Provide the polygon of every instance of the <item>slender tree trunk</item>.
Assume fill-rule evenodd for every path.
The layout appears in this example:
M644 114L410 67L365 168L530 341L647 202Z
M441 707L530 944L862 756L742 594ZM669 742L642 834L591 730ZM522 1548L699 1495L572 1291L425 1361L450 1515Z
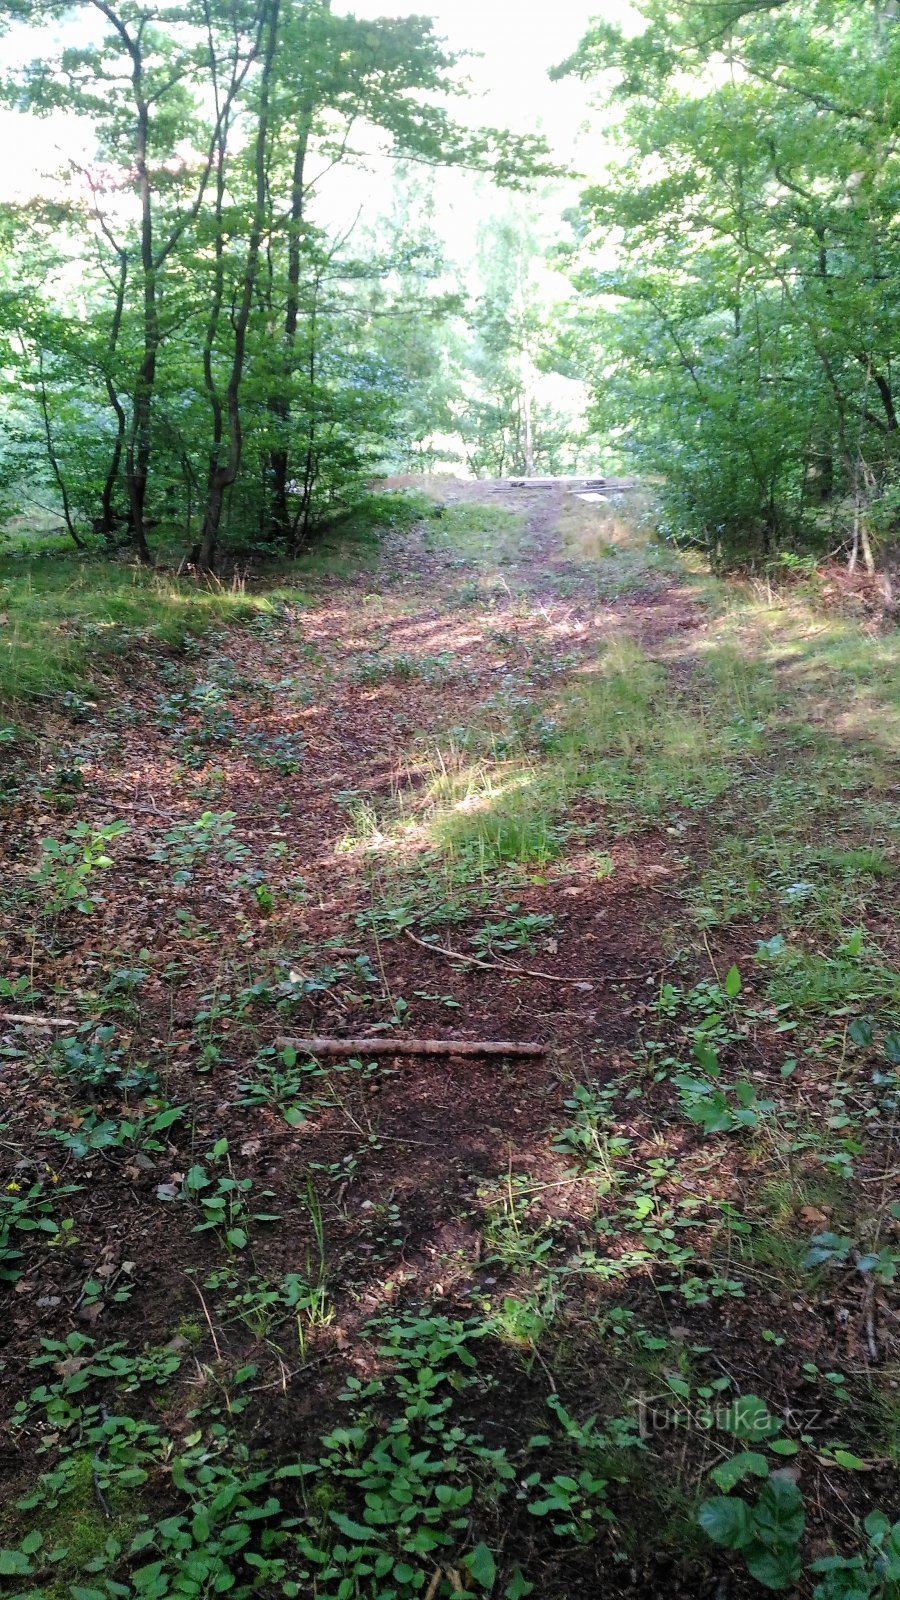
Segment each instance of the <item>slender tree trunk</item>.
M301 120L301 129L295 148L292 178L290 227L288 241L288 276L284 328L284 357L281 376L284 387L280 393L272 395L269 401L269 409L275 423L278 441L271 452L272 496L271 528L273 539L289 541L292 536L292 522L288 502L288 485L290 474L289 451L286 435L290 406L286 389L291 375L299 316L299 290L301 267L301 244L300 229L303 216L304 174L311 120L310 116Z
M144 507L149 467L151 406L159 341L159 325L156 305L151 190L147 161L149 140L150 108L143 89L144 65L140 24L134 37L109 0L92 0L95 9L109 21L118 34L130 58L132 67L132 90L136 110L135 165L141 213L140 252L143 277L144 317L144 348L132 398L132 416L125 447L127 492L131 535L142 561L149 563L151 558L146 538Z
M210 444L207 481L209 494L220 458L223 435L224 413L213 370L213 354L219 324L224 293L224 242L222 220L225 183L225 130L223 129L217 157L214 218L215 222L214 248L215 258L213 286L205 332L202 359L205 386L212 414L212 436ZM200 543L191 557L195 562L200 560ZM221 514L221 497L216 508L217 519Z
M835 468L832 437L827 434L814 447L815 470L814 491L815 498L822 504L829 503L834 493ZM826 230L822 223L814 223L814 231L817 243L816 274L822 285L827 300L832 299L832 289L828 267L828 251Z
M142 66L135 64L135 94L138 110L136 165L141 206L141 260L143 284L143 326L144 348L134 393L131 424L126 451L126 468L133 540L142 561L149 563L151 556L146 537L145 508L151 449L151 417L160 335L156 290L156 272L153 254L153 225L150 181L147 163L149 120L149 108L140 88Z
M186 536L189 542L192 535L193 489L195 480L193 470L187 457L182 458L182 469L185 486L186 506L186 519L185 528Z
M134 160L140 204L140 254L143 283L143 351L132 398L132 415L125 448L127 489L131 535L141 560L150 564L151 556L146 537L144 513L151 447L151 410L160 334L156 295L156 279L153 246L152 192L148 165L150 106L144 90L144 61L140 23L134 36L109 0L93 0L94 6L115 28L132 63L132 90L136 113Z
M271 533L274 539L291 542L295 539L299 522L305 515L303 505L297 515L291 517L288 501L288 484L290 480L290 451L286 435L291 403L287 391L293 367L300 306L300 284L302 261L302 228L305 193L305 170L314 118L319 104L319 90L313 85L303 100L298 121L292 173L290 219L288 237L288 263L282 375L283 389L269 400L269 410L275 422L277 442L270 456L272 483ZM322 11L331 12L331 0L323 0Z
M307 442L304 464L303 485L299 507L290 525L290 535L289 546L292 551L307 538L310 526L312 497L316 475L317 418L315 389L317 369L318 300L321 278L317 275L314 286L309 329L309 350L307 376L309 384L310 406L307 429Z
M54 445L49 415L44 370L43 351L39 351L39 392L48 458L60 496L66 529L78 549L82 551L86 548L75 527L66 486Z
M109 402L116 419L116 436L102 491L100 516L94 519L94 530L110 540L114 534L116 521L114 497L118 482L127 429L127 418L112 376L113 367L123 316L128 267L128 255L126 249L118 247L95 202L95 212L102 229L119 258L119 271L115 286L115 299L108 341L104 382ZM102 269L109 282L113 282L112 275L101 262Z
M101 497L101 513L96 524L96 530L109 540L115 533L116 516L113 503L115 491L118 482L126 433L126 417L111 380L107 377L106 384L108 396L117 420L117 433Z
M534 434L534 422L533 409L534 397L533 370L527 342L522 347L520 365L522 392L523 447L524 475L531 478L535 473Z
M267 195L266 171L270 112L270 89L279 24L280 0L269 0L261 13L260 36L266 28L267 37L260 82L256 138L254 151L255 201L245 262L241 297L234 320L234 344L231 367L225 396L224 419L227 423L228 446L226 459L216 459L211 466L197 564L201 571L209 571L214 564L226 490L234 483L240 468L243 442L240 408L240 392L246 353L246 338L256 285Z
M125 443L126 481L131 536L141 559L149 563L152 559L146 536L145 508L152 449L152 410L162 332L156 279L168 257L199 213L211 171L220 130L255 55L252 49L241 64L238 28L234 28L234 56L230 91L223 104L217 104L217 116L192 202L178 213L161 247L154 249L153 189L148 165L151 105L159 99L146 93L143 29L155 13L145 9L133 32L110 0L90 0L96 10L107 19L118 34L132 63L132 89L136 115L134 163L140 207L140 254L143 296L143 350L132 397L131 420ZM214 81L215 71L211 13L207 6L205 15L210 36Z

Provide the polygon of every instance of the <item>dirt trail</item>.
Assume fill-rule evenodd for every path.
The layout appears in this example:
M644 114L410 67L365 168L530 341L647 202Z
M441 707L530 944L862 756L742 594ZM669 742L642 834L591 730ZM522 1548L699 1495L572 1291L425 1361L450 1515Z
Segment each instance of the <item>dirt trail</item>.
M400 1210L401 1257L391 1283L413 1283L417 1294L471 1279L464 1218L479 1188L508 1169L546 1179L562 1168L547 1152L547 1129L565 1094L566 1072L581 1068L599 1046L608 1069L633 1033L633 1017L665 964L666 886L677 871L665 836L610 843L613 872L601 883L576 851L497 888L486 880L455 891L429 849L413 894L433 910L458 893L460 911L439 937L411 911L417 932L466 952L471 931L515 901L517 916L553 919L553 932L521 964L583 980L583 987L463 968L371 921L375 899L390 895L395 867L383 831L447 756L457 730L471 727L496 688L540 660L542 681L557 689L619 625L643 640L685 625L685 599L660 583L610 605L598 604L590 569L562 551L558 530L566 492L454 483L447 502L515 511L523 520L506 563L494 563L481 540L465 565L437 522L385 542L377 571L320 580L280 627L234 631L210 660L143 673L101 725L83 733L57 725L55 761L79 760L85 783L76 800L78 819L95 825L124 820L130 833L116 846L85 946L83 920L59 924L54 955L29 949L30 908L22 901L21 940L9 970L29 970L39 994L63 987L69 1008L97 1013L96 993L119 963L147 969L126 1038L128 1051L152 1061L169 1100L192 1104L195 1147L224 1136L280 1199L296 1190L309 1168L326 1175L329 1246L345 1312L356 1301L355 1320L374 1308L385 1291L368 1282L366 1211L389 1195ZM13 1327L27 1343L37 1335L48 1295L74 1315L82 1278L98 1258L158 1260L145 1292L103 1320L118 1326L136 1311L144 1334L162 1339L195 1298L180 1266L216 1256L210 1237L193 1238L179 1214L153 1200L187 1165L174 1151L105 1172L103 1190L79 1228L81 1279L72 1255L58 1255L18 1286ZM358 1033L407 1020L407 1029L423 1036L535 1040L549 1045L548 1065L402 1060L363 1090L336 1088L334 1101L296 1129L286 1128L277 1104L242 1107L256 1052L281 1032ZM23 884L43 838L66 824L38 799L20 809L5 848ZM256 1245L257 1268L272 1277L296 1262L297 1240L285 1226ZM233 816L220 839L191 857L184 835L202 812ZM272 887L274 910L255 909L253 879ZM257 983L261 998L232 1015L235 993ZM413 837L396 858L408 870L423 845ZM24 1095L12 1111L25 1127L35 1105Z
M635 1387L696 1371L788 1412L800 1383L797 1351L829 1373L864 1312L829 1321L765 1269L745 1289L700 1233L760 1184L750 1143L712 1148L682 1113L664 1067L711 1011L710 983L744 955L746 1017L712 1020L754 1086L783 1088L783 1015L752 997L756 925L736 919L698 940L683 903L707 828L704 749L684 783L674 745L662 804L632 815L628 747L605 777L549 792L547 773L565 776L566 718L603 690L603 662L618 650L618 704L627 709L628 671L664 684L663 708L638 712L634 768L647 777L668 711L702 742L702 715L686 727L704 611L671 557L628 532L631 491L611 484L602 514L565 489L443 482L433 488L445 510L383 540L376 563L360 570L357 550L285 592L280 612L174 659L141 663L101 716L80 710L48 727L41 769L0 821L7 870L4 974L28 988L14 1009L76 1016L63 1057L49 1033L0 1019L9 1195L33 1200L21 1259L13 1261L0 1404L25 1403L2 1465L14 1493L32 1481L49 1419L26 1403L45 1337L77 1341L56 1351L54 1372L78 1380L83 1337L173 1361L178 1375L129 1404L167 1434L160 1462L224 1410L250 1460L274 1464L315 1458L326 1428L357 1415L345 1385L382 1371L372 1320L446 1316L479 1331L478 1385L459 1412L478 1448L504 1450L520 1476L535 1466L529 1438L554 1428L550 1467L569 1482L606 1459L548 1420L548 1393L578 1417L619 1417L630 1450ZM701 1439L686 1470L680 1435L654 1441L657 1488L633 1471L608 1491L630 1533L597 1516L598 1540L565 1539L496 1485L449 1543L486 1538L508 1578L519 1561L548 1598L743 1595L742 1580L698 1556L694 1524L664 1539L659 1514L670 1484L696 1497L710 1465ZM390 1057L322 1063L275 1051L280 1035L393 1036L507 1039L546 1046L542 1060ZM92 914L36 908L33 872L45 839L126 823L110 841ZM794 1320L793 1343L761 1350L758 1333ZM371 1398L359 1413L365 1428L388 1426L389 1403ZM659 984L674 972L683 990L662 1016ZM167 1467L151 1470L150 1490L174 1504ZM230 1374L253 1373L241 1415ZM437 1593L429 1566L408 1592ZM675 1031L635 1065L643 1039ZM757 804L768 779L752 758ZM439 1593L460 1592L456 1567ZM475 1451L470 1481L488 1470Z

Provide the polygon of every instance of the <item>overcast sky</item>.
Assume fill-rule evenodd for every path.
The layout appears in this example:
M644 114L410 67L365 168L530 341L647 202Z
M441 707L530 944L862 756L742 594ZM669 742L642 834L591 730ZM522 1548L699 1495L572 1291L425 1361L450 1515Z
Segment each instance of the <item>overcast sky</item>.
M483 60L470 62L469 71L477 89L482 121L514 127L519 132L533 131L539 120L549 134L566 140L574 131L582 104L580 94L573 97L572 84L551 84L547 77L547 69L570 54L598 10L609 13L609 0L554 0L550 5L533 0L432 0L432 4L409 7L431 15L437 32L446 37L453 48L481 52ZM358 0L341 8L361 16L375 17L393 9L385 0Z
M433 16L436 29L454 49L479 51L483 58L468 65L476 96L466 118L526 132L539 128L551 139L561 157L570 159L584 111L585 97L575 83L550 84L546 69L571 52L598 6L595 0L555 0L551 6L528 0L433 0L431 5L413 2L407 8ZM0 110L0 199L25 199L42 187L41 175L58 170L69 158L82 159L91 155L86 133L77 122L61 113L41 121ZM357 0L341 8L364 17L404 13L408 6L385 0ZM4 56L9 65L28 58L33 50L20 29L3 39ZM85 17L73 25L84 38Z

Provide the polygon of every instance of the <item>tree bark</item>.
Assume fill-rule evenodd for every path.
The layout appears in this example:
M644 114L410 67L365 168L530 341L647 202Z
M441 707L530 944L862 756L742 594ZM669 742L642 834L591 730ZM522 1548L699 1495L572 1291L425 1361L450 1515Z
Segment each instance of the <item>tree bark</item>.
M304 98L299 114L292 172L288 249L287 289L284 322L284 344L282 370L283 392L271 397L269 405L280 438L270 456L272 480L272 509L270 523L272 537L294 547L300 530L305 533L309 519L308 498L311 486L312 437L308 441L304 478L304 495L297 513L292 517L288 501L288 484L290 480L290 450L286 435L291 403L286 392L294 365L294 356L299 319L306 162L314 118L319 105L319 92L311 76L311 88ZM331 12L331 0L323 0L322 11Z
M288 276L284 326L284 355L282 377L286 386L291 374L299 315L299 291L301 260L300 230L303 217L304 175L311 121L311 113L301 119L300 131L295 148L292 176L290 219L288 241ZM288 503L288 486L290 470L288 442L285 436L290 408L287 393L283 391L270 397L269 408L280 438L271 453L272 491L271 531L274 539L288 543L292 537L292 519Z
M116 420L116 436L101 496L101 513L93 521L94 531L110 540L115 532L116 518L113 501L119 477L127 430L127 418L113 379L114 364L123 318L128 269L128 250L120 245L101 211L96 187L89 174L86 175L93 197L94 215L103 234L118 261L118 273L114 276L102 259L102 245L99 248L101 271L114 290L113 314L107 343L106 360L103 377L108 399Z
M235 56L230 94L224 105L217 106L217 117L192 202L178 216L161 247L155 247L152 182L148 162L149 157L151 99L145 91L142 32L152 13L145 13L133 34L110 0L89 0L116 31L132 63L132 91L136 113L134 164L140 207L140 256L143 298L143 351L133 390L131 420L125 443L126 479L131 536L142 561L150 563L152 559L147 539L145 509L152 449L152 413L158 358L162 339L157 280L164 263L185 231L199 214L216 151L220 127L255 54L251 52L240 68L238 36L235 29Z
M66 529L78 549L82 551L86 548L74 525L65 481L59 463L52 436L44 374L43 351L39 351L39 392L48 458L60 496Z
M337 1057L390 1056L404 1055L413 1056L505 1057L540 1058L546 1054L546 1045L532 1042L422 1039L398 1035L391 1037L381 1036L344 1038L315 1036L307 1037L280 1037L277 1041L278 1049L293 1048L300 1054Z
M303 485L299 506L290 526L289 546L292 552L308 537L311 514L312 495L317 473L316 448L317 424L315 390L317 363L318 303L321 280L317 274L314 286L312 307L310 315L308 371L310 412L307 423L307 442L304 463Z
M152 559L146 536L145 507L151 450L151 416L160 334L156 289L156 273L153 252L153 221L151 185L147 161L149 141L150 108L143 91L143 55L139 39L133 39L124 25L114 19L132 59L132 82L137 115L135 149L135 162L141 213L140 238L143 302L143 353L134 389L131 422L126 445L126 482L130 514L131 536L142 562L149 564ZM108 8L102 4L99 9L111 16Z
M227 421L228 449L226 459L221 461L221 447L211 464L197 564L200 571L210 571L214 563L226 490L234 483L240 467L243 441L240 408L240 392L246 353L246 338L256 285L266 204L266 177L270 108L270 90L278 32L280 0L268 0L261 13L258 42L268 30L260 83L257 127L254 151L255 199L244 269L241 298L234 321L234 346L228 383L226 388L223 420Z

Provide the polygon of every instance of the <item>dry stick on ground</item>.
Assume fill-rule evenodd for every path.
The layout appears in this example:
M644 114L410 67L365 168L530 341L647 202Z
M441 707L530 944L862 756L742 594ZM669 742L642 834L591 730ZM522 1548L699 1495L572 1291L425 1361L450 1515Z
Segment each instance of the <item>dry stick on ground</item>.
M441 954L460 963L490 970L495 970L514 976L525 976L584 989L593 989L595 980L578 977L572 977L524 967L515 964L495 960L491 961L420 939L406 927L403 932L410 940L423 949ZM638 981L646 978L649 974L625 973L610 977L609 982Z
M5 1012L0 1012L0 1022L7 1022L18 1025L29 1026L51 1031L58 1027L77 1027L77 1019L71 1017L43 1016Z
M546 1045L530 1042L445 1039L381 1036L348 1038L313 1036L307 1038L282 1036L276 1041L279 1049L291 1048L313 1056L412 1055L418 1056L517 1057L538 1058L546 1053Z
M182 1274L192 1286L199 1297L209 1329L218 1362L222 1362L222 1353L208 1307L201 1290L192 1277L184 1271Z

